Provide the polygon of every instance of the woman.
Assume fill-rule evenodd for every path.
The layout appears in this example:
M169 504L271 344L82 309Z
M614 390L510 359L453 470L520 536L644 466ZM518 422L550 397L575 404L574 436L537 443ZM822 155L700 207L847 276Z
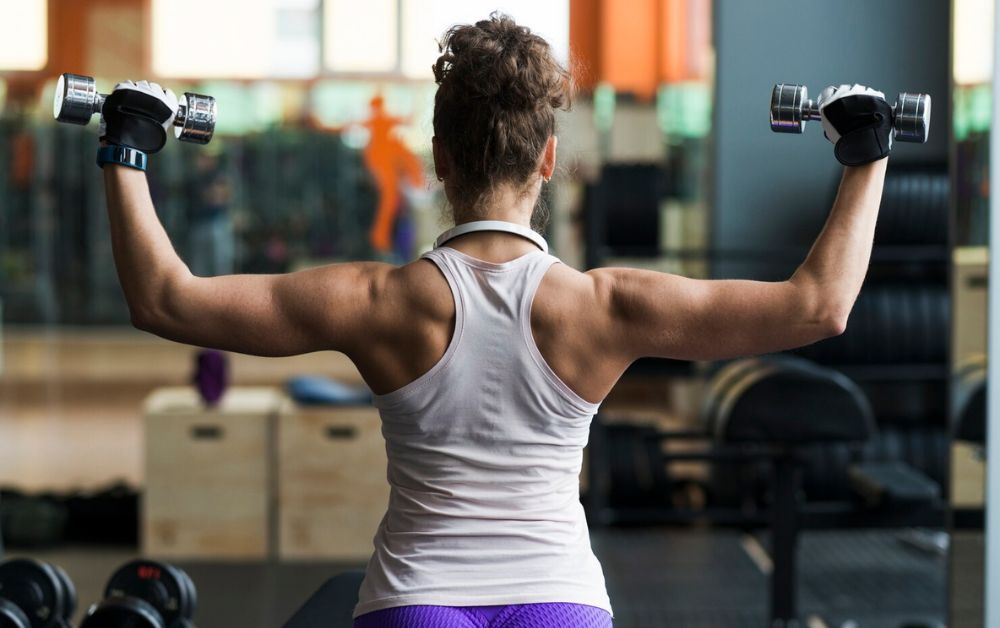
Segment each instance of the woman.
M113 164L104 168L116 263L135 326L180 342L271 357L331 349L349 355L376 396L387 445L391 494L355 612L355 626L610 626L611 610L600 565L591 550L585 518L578 497L578 477L592 415L628 365L641 356L713 360L781 350L811 343L842 332L866 271L889 147L885 100L876 91L844 86L823 92L824 126L846 168L828 223L806 260L787 282L702 281L649 271L607 268L582 273L557 262L535 231L543 222L537 198L556 168L555 110L569 105L569 78L543 39L501 15L447 31L435 66L434 161L458 227L442 235L435 249L411 264L348 263L283 275L193 277L174 252L155 214L142 171ZM177 100L154 84L122 84L109 99L103 140L106 165L130 161L122 145L159 150Z

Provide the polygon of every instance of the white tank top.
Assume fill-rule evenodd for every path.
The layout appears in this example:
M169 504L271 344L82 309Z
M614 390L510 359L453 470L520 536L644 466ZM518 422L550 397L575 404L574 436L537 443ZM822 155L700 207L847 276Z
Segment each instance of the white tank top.
M587 604L612 612L601 566L592 551L586 519L579 497L579 475L591 420L599 406L581 399L549 368L534 342L530 325L531 303L542 277L557 259L540 250L505 263L489 263L442 246L422 256L438 266L450 286L455 305L455 332L442 358L427 373L396 391L375 397L374 404L380 411L388 459L389 503L374 540L375 551L368 564L354 617L383 608L410 605L476 606L555 602Z

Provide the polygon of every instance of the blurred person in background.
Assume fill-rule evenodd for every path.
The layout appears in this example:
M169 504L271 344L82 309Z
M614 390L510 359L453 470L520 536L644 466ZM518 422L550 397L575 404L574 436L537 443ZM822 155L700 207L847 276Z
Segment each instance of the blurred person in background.
M191 272L198 277L209 277L234 273L234 242L233 223L230 211L232 193L224 158L216 149L206 147L195 154L193 167L194 173L189 185L187 198L191 199L187 209L189 258Z

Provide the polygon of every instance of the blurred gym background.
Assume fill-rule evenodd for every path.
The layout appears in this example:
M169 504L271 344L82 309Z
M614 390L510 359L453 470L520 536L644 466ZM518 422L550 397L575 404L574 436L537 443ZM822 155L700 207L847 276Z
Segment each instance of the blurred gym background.
M51 115L56 78L65 71L95 77L103 94L121 80L144 78L218 99L215 139L205 146L172 142L151 161L149 178L159 214L182 258L199 274L283 272L334 261L376 259L405 263L429 248L442 224L443 193L429 172L435 40L447 27L502 10L545 36L572 69L581 93L559 122L561 168L548 191L553 252L572 266L632 265L700 277L785 278L801 261L832 203L840 169L816 122L801 136L773 134L766 123L771 86L782 81L807 85L813 95L828 84L859 82L884 91L891 103L901 91L929 93L934 103L929 143L894 148L869 277L844 336L786 355L719 365L643 359L627 373L595 419L582 487L596 551L604 566L618 626L778 626L798 618L812 626L984 626L986 273L995 1L991 0L906 0L815 2L779 0L0 0L0 552L0 560L31 556L63 567L77 587L81 613L102 598L114 568L140 555L185 568L198 590L197 626L280 626L331 576L363 567L387 496L379 423L353 366L339 353L272 359L206 354L132 330L113 267L101 179L93 161L97 127L56 124ZM390 249L372 247L368 232L387 184L399 200ZM229 383L221 402L209 405L196 384L214 375ZM371 153L386 150L389 183L371 170Z

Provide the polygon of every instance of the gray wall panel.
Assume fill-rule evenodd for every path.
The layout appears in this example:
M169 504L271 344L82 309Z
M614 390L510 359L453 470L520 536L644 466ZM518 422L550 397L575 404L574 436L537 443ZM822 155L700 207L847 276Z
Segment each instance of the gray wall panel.
M947 159L950 3L945 0L714 0L714 39L717 53L712 188L712 244L719 249L767 249L787 245L807 246L819 231L832 199L841 169L817 122L809 123L803 136L773 134L767 122L770 91L775 81L806 84L814 98L825 85L857 82L881 89L892 103L899 91L923 91L933 95L931 135L926 145L896 145L890 159L894 162L943 162ZM716 275L770 278L782 275L795 265L774 266L720 263Z

